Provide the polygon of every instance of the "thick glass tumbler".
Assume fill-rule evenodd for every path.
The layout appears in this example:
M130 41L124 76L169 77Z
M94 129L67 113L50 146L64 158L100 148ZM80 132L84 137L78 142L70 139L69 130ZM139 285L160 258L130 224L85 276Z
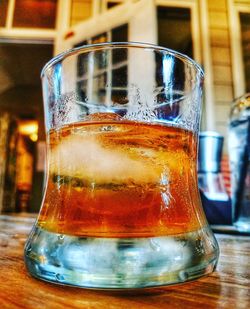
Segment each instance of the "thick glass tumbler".
M41 211L25 246L25 260L28 270L34 277L58 283L93 288L138 288L165 285L187 281L212 272L216 265L218 257L218 245L208 225L201 206L197 182L197 135L199 127L203 74L201 68L191 59L174 51L151 45L135 43L107 43L73 49L51 60L43 69L42 77L47 137L47 179Z

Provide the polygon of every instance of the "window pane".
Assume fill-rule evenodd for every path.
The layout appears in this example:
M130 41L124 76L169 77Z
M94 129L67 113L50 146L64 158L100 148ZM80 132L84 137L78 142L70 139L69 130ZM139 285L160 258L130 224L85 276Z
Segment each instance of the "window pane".
M80 77L86 73L87 71L87 63L86 54L82 53L84 54L80 54L77 58L77 76ZM74 47L80 47L86 45L87 45L87 41L85 40L81 42L78 42L80 43L74 45Z
M244 63L245 80L246 84L246 92L250 92L250 13L240 13L241 32L242 40L243 61Z
M15 3L14 16L13 23L13 27L17 27L40 28L47 28L51 29L55 28L56 16L56 12L57 0L46 0L42 1L36 0L16 0Z
M4 27L6 23L7 10L8 4L8 0L0 0L0 27Z
M127 49L117 49L119 50L114 49L112 52L112 91L111 95L112 101L121 104L127 103L127 88L126 90L128 78L127 73L127 62L128 54ZM111 37L113 42L124 42L128 41L128 23L115 28L111 32Z
M121 26L120 26L116 28L112 29L112 41L115 42L124 42L128 41L128 24L126 24Z
M122 3L118 2L110 2L110 0L107 4L107 8L109 9L114 7Z
M193 49L191 29L191 14L190 9L186 8L164 7L160 6L157 8L158 30L158 44L165 47L176 50L189 56L192 58L193 56Z
M123 67L117 69L113 69L112 74L112 86L115 88L121 88L126 87L127 83L127 66L123 66Z
M84 102L86 99L87 101L87 82L86 80L82 80L78 82L77 82L76 86L77 96L79 98ZM87 110L84 107L84 106L79 107L82 108L83 112Z
M128 40L128 25L126 24L113 29L112 28L111 35L111 40L114 42L127 42ZM122 50L115 50L114 48L112 58L113 64L114 64L128 60L127 59L127 51L126 49Z
M71 26L78 23L83 21L91 17L92 11L92 0L71 0L71 15L70 24Z

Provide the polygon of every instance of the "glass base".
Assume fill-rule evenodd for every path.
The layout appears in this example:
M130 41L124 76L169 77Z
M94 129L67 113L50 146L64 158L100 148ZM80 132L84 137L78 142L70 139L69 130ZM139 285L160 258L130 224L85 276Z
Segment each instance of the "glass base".
M219 250L216 240L208 227L192 232L162 237L140 238L84 238L49 232L36 226L30 236L25 248L25 260L28 270L34 277L51 282L88 288L111 289L144 288L180 283L191 280L212 272L217 264Z

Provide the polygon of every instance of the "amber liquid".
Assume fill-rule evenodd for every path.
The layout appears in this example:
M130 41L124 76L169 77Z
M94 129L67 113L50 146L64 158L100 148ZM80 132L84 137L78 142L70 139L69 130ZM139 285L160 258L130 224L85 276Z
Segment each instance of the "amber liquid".
M196 169L196 152L197 143L195 135L191 132L183 129L162 125L150 124L127 121L97 121L73 124L58 130L51 131L48 138L50 142L49 160L49 174L45 197L38 223L42 228L58 233L78 236L99 237L142 237L178 234L196 230L202 227L205 222L203 214L200 208L200 201L198 191Z

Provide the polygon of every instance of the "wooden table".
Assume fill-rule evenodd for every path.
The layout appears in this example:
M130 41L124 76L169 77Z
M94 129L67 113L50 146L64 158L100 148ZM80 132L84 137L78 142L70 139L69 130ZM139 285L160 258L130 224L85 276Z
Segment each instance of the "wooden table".
M250 308L250 236L215 235L219 242L221 252L217 271L211 275L189 283L170 287L162 287L149 291L139 291L123 293L119 292L106 292L59 286L34 279L26 271L23 260L23 248L28 234L34 221L33 217L22 217L0 216L0 309L9 308L30 308L34 309L45 308L64 308L124 308L128 309L137 308L179 308L183 309L190 308L200 308L204 309L213 308Z

